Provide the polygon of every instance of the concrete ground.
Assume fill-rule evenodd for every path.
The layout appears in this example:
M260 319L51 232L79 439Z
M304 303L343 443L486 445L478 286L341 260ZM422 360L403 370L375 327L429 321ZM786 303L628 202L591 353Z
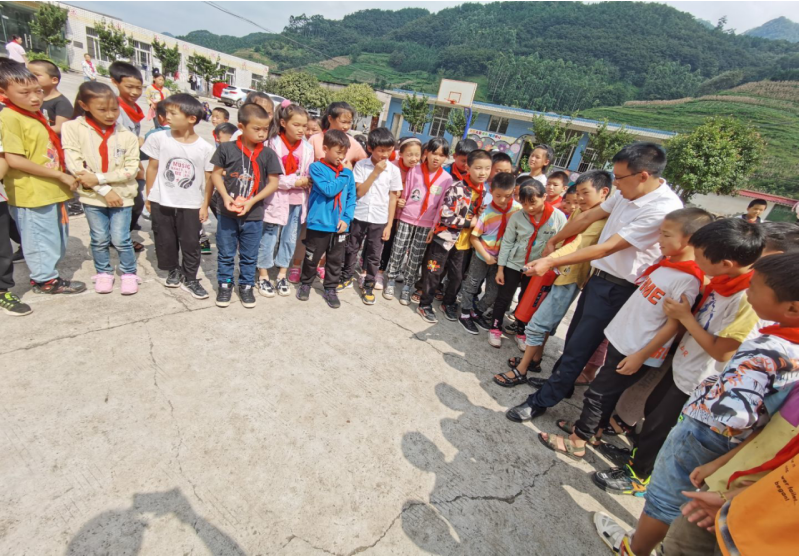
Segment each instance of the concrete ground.
M513 424L503 411L525 399L531 388L502 389L490 380L518 350L508 339L499 351L446 320L431 326L395 301L364 306L353 291L344 291L340 310L329 310L316 289L306 304L290 298L258 299L258 307L247 311L236 301L226 310L161 286L148 221L144 230L138 236L148 248L138 258L143 285L137 296L98 295L91 291L71 297L51 297L31 293L24 263L15 268L16 292L35 309L30 317L15 319L0 315L3 385L0 394L0 547L2 554L609 554L591 525L591 512L604 510L629 525L639 516L642 501L604 493L593 485L589 473L608 464L592 451L582 463L551 453L536 440L538 431L554 432L557 418L576 419L583 390L531 424ZM73 218L68 253L61 267L64 276L90 282L92 270L86 219ZM544 368L548 372L561 350L564 325L548 347ZM215 285L215 255L203 259L201 278L208 289Z

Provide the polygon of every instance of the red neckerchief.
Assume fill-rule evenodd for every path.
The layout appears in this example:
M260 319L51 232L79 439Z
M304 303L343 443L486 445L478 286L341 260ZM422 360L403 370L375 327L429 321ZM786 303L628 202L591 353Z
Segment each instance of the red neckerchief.
M713 277L705 288L702 299L697 307L701 308L712 292L717 292L721 295L727 297L731 296L736 293L748 289L754 271L750 270L749 272L735 277L731 277L724 275Z
M423 163L421 167L422 176L426 187L426 191L420 214L420 218L424 215L428 207L429 198L432 184L434 184L439 178L443 172L443 168L439 168L432 180L430 179L430 175L427 164Z
M49 137L50 141L56 149L58 156L61 171L66 171L65 157L60 138L56 132L51 128L47 120L41 112L32 112L28 110L20 108L8 99L6 99L5 102L7 108L22 115L35 119L45 127Z
M212 136L214 140L215 144L219 145L219 141L215 130L213 131L212 132Z
M648 276L660 267L671 268L684 273L694 276L700 283L700 288L704 283L704 273L693 260L688 261L674 262L669 259L664 257L661 261L651 266L644 271L636 283L641 283L643 278Z
M469 176L467 175L464 180L467 185L474 191L478 192L478 197L474 205L476 207L481 207L483 203L484 195L484 182L479 183L479 187L474 185L471 180Z
M451 167L451 173L457 180L462 181L466 178L466 175L461 173L457 168L455 164L453 163Z
M93 73L95 70L92 62L91 61L87 61L87 62L89 66Z
M332 165L324 159L320 159L319 163L320 162L329 168L334 171L336 178L338 178L340 173L343 171L343 164L339 164L337 167ZM339 211L343 211L343 206L341 200L341 191L334 197L334 209L338 209Z
M525 256L525 265L528 263L530 254L540 229L550 218L555 210L553 206L547 202L545 202L543 211L540 220L536 224L530 215L527 215L528 220L533 227L534 231L529 239Z
M115 130L115 125L108 126L105 131L98 125L90 115L86 115L85 120L88 125L101 137L101 143L99 147L99 150L101 162L101 172L107 172L109 165L108 140L113 134Z
M779 324L775 324L761 329L758 331L762 334L767 335L772 335L787 340L792 343L799 344L799 328L795 327L783 327Z
M119 104L126 114L134 123L138 123L144 119L144 114L141 108L134 102L133 106L129 106L121 97L118 97Z
M558 201L550 202L549 203L555 208L560 208L561 205L563 200L563 196L559 196L557 200Z
M499 230L497 236L497 241L499 241L503 238L506 228L508 220L508 216L509 212L513 206L513 202L512 200L509 202L507 207L503 210L495 204L492 198L491 206L495 211L501 215L501 222Z
M293 145L289 143L284 133L279 133L280 137L284 145L288 151L288 154L284 157L282 159L285 175L293 175L299 170L299 158L293 153L301 146L301 139L298 139Z
M260 167L257 160L261 153L264 147L262 143L257 144L256 148L251 152L243 143L242 138L240 135L236 142L237 146L248 159L250 162L252 170L253 187L247 199L251 198L256 194L259 189L261 180Z
M163 87L164 86L159 86L155 83L152 84L152 85L155 90L159 92L160 96L160 100L164 100Z
M389 161L392 162L396 160L397 156L397 151L395 150L390 154L389 159Z
M404 162L401 157L398 162L398 166L400 170L404 173L407 173L413 167L409 167L405 166Z

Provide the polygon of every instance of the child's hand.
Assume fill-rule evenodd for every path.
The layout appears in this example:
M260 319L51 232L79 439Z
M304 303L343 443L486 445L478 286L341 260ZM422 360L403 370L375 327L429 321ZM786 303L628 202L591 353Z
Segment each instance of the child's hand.
M241 207L235 203L235 201L229 196L224 199L224 205L226 209L230 212L235 213L241 213Z
M715 518L725 502L723 498L717 492L695 492L683 491L682 494L691 500L681 508L681 513L691 522L702 528L706 528L710 532L714 531Z
M690 300L683 294L679 302L670 298L666 298L663 306L663 310L667 317L681 321L684 319L690 319L692 316Z
M242 207L240 213L241 214L245 214L249 212L255 204L253 200L251 199L245 202L241 207Z
M546 257L552 253L556 250L556 243L551 240L549 240L546 244L544 249L542 253L542 257Z
M72 192L76 191L78 187L78 182L76 178L70 175L62 172L58 180L69 187Z
M387 160L383 160L375 164L373 171L373 173L377 176L385 170L387 166Z
M485 263L489 266L493 265L497 263L497 258L491 255L488 255L485 260Z
M345 168L352 170L353 166L351 162L350 161L345 159L346 160L342 161L342 166Z
M404 208L406 204L406 200L405 199L400 197L397 201L397 207L400 208Z
M503 285L505 284L504 273L504 269L500 267L497 271L496 275L495 280L498 285Z
M203 205L200 209L199 216L200 222L203 223L207 221L208 219L209 214L209 210L208 206Z
M338 233L342 233L346 232L348 226L345 222L340 220L337 229Z
M618 374L627 376L632 375L640 369L646 359L635 354L631 356L628 356L621 361L617 367L616 371Z
M480 216L484 210L484 206L481 205L481 206L476 207L475 210L474 216L470 218L476 218Z
M112 189L105 197L106 202L109 207L122 207L124 204L122 198L115 192Z
M434 235L434 231L432 228L428 233L425 242L426 244L430 244L432 242Z
M151 213L151 205L149 200L148 200L146 201L145 202L145 207L148 213Z
M382 241L388 241L390 238L392 226L390 222L384 229L382 236Z
M697 467L692 471L689 477L692 484L698 489L703 487L705 478L706 478L715 472L720 466L713 465L713 461Z
M99 185L99 180L96 174L89 172L83 172L76 177L78 181L84 188L89 189Z
M303 177L298 179L295 181L295 187L301 188L305 188L309 187L310 183L310 179L307 177Z

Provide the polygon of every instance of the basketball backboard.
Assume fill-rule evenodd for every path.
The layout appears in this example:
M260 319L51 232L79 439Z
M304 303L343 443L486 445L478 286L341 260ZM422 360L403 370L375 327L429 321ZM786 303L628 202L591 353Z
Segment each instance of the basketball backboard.
M471 106L473 102L477 87L477 83L446 79L442 79L439 89L438 96L438 101L450 102L451 105L465 108Z

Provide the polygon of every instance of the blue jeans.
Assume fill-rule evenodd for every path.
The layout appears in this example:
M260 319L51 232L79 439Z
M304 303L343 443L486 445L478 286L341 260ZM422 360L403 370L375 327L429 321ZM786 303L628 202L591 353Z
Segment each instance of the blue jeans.
M681 414L680 420L669 434L657 457L652 475L647 490L644 514L667 525L681 515L680 507L689 500L680 492L696 490L688 477L696 467L703 465L727 453L735 447L729 438L715 432L703 423Z
M120 262L119 266L122 274L136 274L137 263L131 240L130 226L132 207L98 207L84 204L84 210L90 229L90 246L96 271L100 273L113 273L113 268L110 261L110 247L112 242L118 252Z
M261 269L270 269L276 265L280 268L289 268L294 252L301 227L302 205L290 205L287 223L283 226L271 223L263 223L263 235L261 239L257 266ZM277 257L275 260L275 247L278 242L279 235L279 244L277 250Z
M564 285L552 286L551 290L525 328L526 346L542 346L547 334L551 333L565 315L569 307L574 300L579 290L577 283Z
M237 250L239 254L239 285L255 285L256 262L263 228L263 221L247 221L228 217L219 213L216 239L218 254L218 261L217 278L220 283L233 282L234 262Z
M65 255L68 239L68 218L64 203L58 203L35 208L28 208L9 206L12 216L18 227L21 237L25 261L30 271L30 279L38 283L43 283L58 278L59 274L56 267Z

